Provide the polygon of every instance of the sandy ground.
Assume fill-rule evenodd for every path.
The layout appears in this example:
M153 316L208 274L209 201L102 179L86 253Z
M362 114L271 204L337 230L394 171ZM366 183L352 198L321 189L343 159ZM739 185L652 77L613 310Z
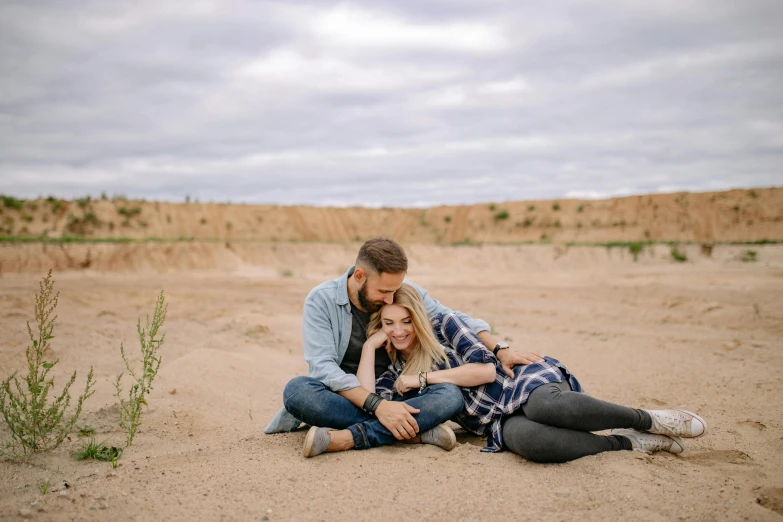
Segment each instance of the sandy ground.
M700 412L710 424L707 436L690 441L683 456L626 452L604 454L561 465L534 465L511 453L481 454L482 440L458 431L459 446L450 453L431 446L400 445L303 459L301 452L305 431L266 437L261 430L281 404L281 391L289 378L307 373L301 354L301 304L310 287L336 275L339 267L330 265L320 274L292 269L293 278L249 265L227 271L184 271L172 273L102 273L90 270L55 274L61 302L53 347L61 374L78 369L77 387L82 387L88 366L95 366L96 393L86 404L83 422L97 428L98 438L117 445L124 439L117 427L112 381L122 368L119 345L136 354L135 318L151 312L158 292L164 288L169 306L162 365L139 432L114 471L107 462L76 462L70 453L81 444L75 436L58 450L21 465L0 461L0 519L69 520L507 520L540 515L554 520L635 518L641 520L781 520L783 509L783 263L700 260L679 265L663 260L634 263L627 258L609 262L601 254L570 263L555 261L512 267L507 262L479 270L469 250L415 253L409 278L425 287L443 303L485 319L515 347L533 349L562 359L579 378L589 393L606 400L645 408L686 407ZM0 282L0 374L24 369L25 321L32 318L33 298L40 275L3 273ZM466 256L463 271L453 259L448 270L438 272L438 258ZM527 256L526 247L506 247L510 258ZM41 495L39 484L49 481L51 491Z

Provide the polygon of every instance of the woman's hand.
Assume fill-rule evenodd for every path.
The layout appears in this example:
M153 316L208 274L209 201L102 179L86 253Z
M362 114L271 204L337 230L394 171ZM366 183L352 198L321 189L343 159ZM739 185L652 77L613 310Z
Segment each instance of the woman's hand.
M395 383L395 388L397 392L401 395L403 395L409 391L416 389L420 387L420 383L417 375L401 375Z
M374 350L382 347L389 351L389 339L386 333L385 334L381 329L367 339L362 348L369 348Z

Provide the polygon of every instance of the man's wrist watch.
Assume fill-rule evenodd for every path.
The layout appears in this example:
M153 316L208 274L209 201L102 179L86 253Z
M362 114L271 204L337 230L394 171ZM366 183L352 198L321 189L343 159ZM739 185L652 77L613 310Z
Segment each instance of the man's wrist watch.
M499 341L495 346L493 350L493 355L497 356L499 351L505 349L509 349L509 344L503 341Z

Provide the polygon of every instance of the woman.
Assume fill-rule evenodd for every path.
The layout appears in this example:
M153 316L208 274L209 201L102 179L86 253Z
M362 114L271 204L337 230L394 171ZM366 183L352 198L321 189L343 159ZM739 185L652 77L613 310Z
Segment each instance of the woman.
M628 450L681 452L685 449L681 437L697 437L705 434L706 422L696 414L683 410L640 410L608 403L585 395L577 379L556 359L545 357L543 362L514 367L514 378L508 377L495 357L455 314L435 316L431 326L418 292L406 283L395 294L393 304L387 305L372 317L357 376L362 386L386 399L437 383L450 383L461 387L465 406L455 421L474 434L488 437L487 446L482 451L496 452L506 448L534 462L564 462L605 451ZM374 351L386 347L393 362L387 371L374 383ZM611 435L601 437L590 432L615 428Z

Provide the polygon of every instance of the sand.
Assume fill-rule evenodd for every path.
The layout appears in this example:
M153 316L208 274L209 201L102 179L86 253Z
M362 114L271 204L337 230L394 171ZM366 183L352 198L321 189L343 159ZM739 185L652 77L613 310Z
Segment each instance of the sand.
M228 258L208 255L217 245L193 245L203 250L163 251L164 246L110 245L90 268L61 268L54 274L60 301L52 354L60 359L56 381L59 388L66 373L78 370L76 387L82 387L88 366L95 367L96 394L86 402L82 423L94 426L99 440L121 444L112 380L122 369L119 345L136 354L135 319L152 312L158 291L165 290L169 306L163 362L139 432L114 471L107 462L77 462L70 455L82 442L74 435L54 452L34 457L29 464L0 463L0 519L67 520L506 520L544 516L549 519L730 520L780 520L783 513L783 298L783 246L754 246L757 262L739 261L749 247L718 246L709 258L690 245L686 264L672 262L667 246L644 252L636 263L626 249L542 246L446 247L406 244L412 266L408 275L445 304L485 319L515 347L547 353L564 361L594 397L643 408L686 407L702 413L709 425L707 436L689 441L685 454L607 453L560 465L534 465L511 453L480 454L483 441L458 430L458 447L449 453L432 446L400 445L303 459L301 452L305 431L267 436L261 431L282 403L281 392L290 377L307 374L301 351L301 309L304 296L316 283L335 277L351 263L357 244L259 244ZM11 272L7 263L0 279L0 375L25 368L26 327L43 266L52 260L30 245L2 248L2 259L27 259ZM47 481L52 485L45 495L38 486Z

